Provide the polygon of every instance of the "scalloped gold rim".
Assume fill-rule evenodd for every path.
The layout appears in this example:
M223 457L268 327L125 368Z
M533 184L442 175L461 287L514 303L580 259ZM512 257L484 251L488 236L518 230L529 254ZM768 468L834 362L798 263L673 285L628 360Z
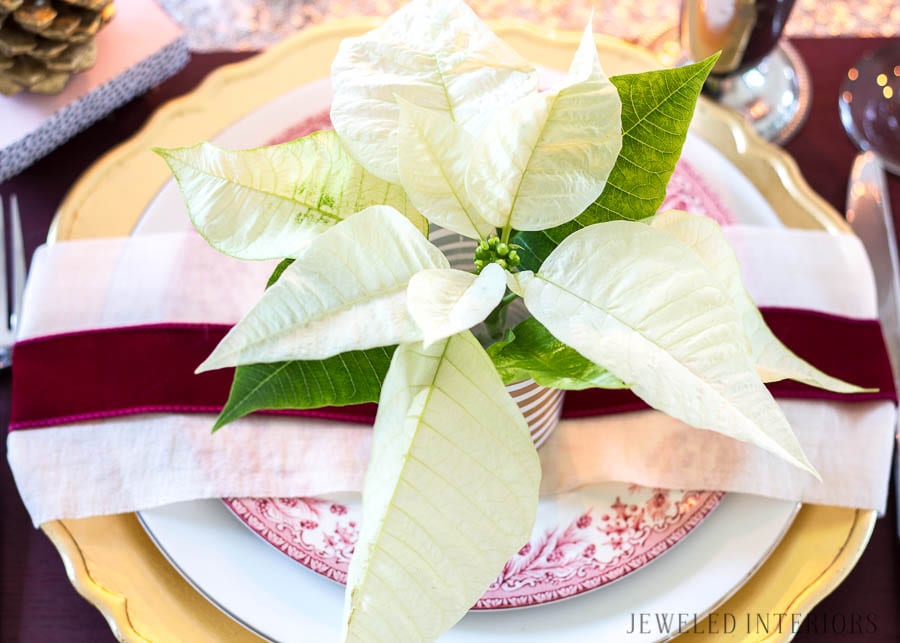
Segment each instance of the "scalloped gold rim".
M77 543L63 521L55 521L43 524L42 529L60 553L68 578L81 596L97 607L106 620L116 638L120 640L146 640L135 631L129 617L126 597L105 588L91 577L81 551Z
M169 177L164 165L148 153L150 146L174 146L212 137L240 117L291 88L324 76L328 68L310 61L330 61L340 39L366 31L379 23L380 19L363 18L338 21L306 30L252 59L216 70L193 92L162 107L135 137L106 154L80 178L68 195L53 222L48 241L129 234L141 213ZM79 593L103 612L117 638L126 641L170 640L243 641L261 640L220 613L172 568L141 529L134 514L49 522L41 526L59 551L70 579ZM753 606L770 605L769 611L806 614L844 579L860 557L875 525L875 512L832 507L804 506L788 533L759 571L716 611L720 613L751 613ZM737 115L701 99L693 129L737 165L761 191L787 225L846 233L850 230L833 209L807 185L792 157L753 134ZM550 67L565 68L581 34L549 30L517 20L495 22L497 32L520 51ZM619 63L643 68L655 65L647 52L612 38L598 37L598 44ZM715 640L770 641L790 640L790 632L755 638L738 632ZM709 640L709 635L687 634L676 639L680 641ZM303 52L304 66L291 65L291 56Z

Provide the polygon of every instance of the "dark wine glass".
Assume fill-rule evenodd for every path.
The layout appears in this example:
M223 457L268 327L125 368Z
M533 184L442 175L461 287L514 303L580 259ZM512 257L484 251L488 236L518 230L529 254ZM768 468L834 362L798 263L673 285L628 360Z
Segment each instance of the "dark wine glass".
M758 132L767 139L782 143L789 139L802 123L809 108L810 85L805 67L797 54L781 37L795 0L682 0L680 35L682 48L691 59L700 60L718 51L720 55L703 90L719 102L742 113Z

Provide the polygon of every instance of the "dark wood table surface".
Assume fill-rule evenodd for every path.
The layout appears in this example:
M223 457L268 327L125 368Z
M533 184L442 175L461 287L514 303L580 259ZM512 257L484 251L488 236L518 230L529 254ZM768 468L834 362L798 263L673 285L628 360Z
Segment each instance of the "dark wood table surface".
M61 560L47 538L31 526L7 466L3 466L0 513L2 558L0 564L0 643L102 642L115 640L101 614L77 594L67 579ZM28 257L44 241L55 210L79 175L105 152L134 133L161 104L194 88L213 68L249 57L250 53L196 54L186 69L151 92L127 104L15 178L0 185L4 197L11 193L19 194ZM896 500L892 496L888 515L879 520L865 553L846 581L811 613L795 640L805 642L843 643L847 641L900 642L900 545L896 533ZM843 211L847 176L856 151L841 129L837 108L838 89L847 69L865 51L887 41L880 39L843 38L839 39L797 39L793 41L809 67L813 81L813 101L810 117L795 139L786 146L796 160L811 186L839 211ZM9 410L10 372L0 372L0 425L7 425ZM888 178L895 220L900 218L900 178Z

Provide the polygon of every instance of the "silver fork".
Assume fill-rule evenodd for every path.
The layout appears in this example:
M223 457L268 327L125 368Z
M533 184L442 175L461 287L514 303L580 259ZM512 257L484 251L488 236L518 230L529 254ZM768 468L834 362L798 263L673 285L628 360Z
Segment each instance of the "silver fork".
M9 199L9 223L10 227L9 242L7 243L5 231L6 210L3 199L0 197L0 369L12 366L12 347L14 342L18 316L21 312L22 296L24 291L26 272L22 231L17 197L13 194ZM7 258L7 248L11 256Z

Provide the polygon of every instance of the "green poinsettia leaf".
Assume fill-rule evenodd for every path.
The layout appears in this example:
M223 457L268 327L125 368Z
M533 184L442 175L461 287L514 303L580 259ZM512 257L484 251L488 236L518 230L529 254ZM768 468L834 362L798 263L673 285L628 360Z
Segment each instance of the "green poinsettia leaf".
M664 199L667 185L681 154L699 94L708 75L718 58L717 53L702 61L682 67L639 74L622 75L611 79L622 97L623 109L623 147L603 194L577 219L583 225L619 219L638 220L654 215Z
M216 421L214 431L239 418L258 410L319 408L325 406L343 406L377 401L396 346L374 348L361 351L351 351L323 360L304 360L246 365L237 367L228 400Z
M528 541L535 518L541 469L524 417L506 391L483 348L468 330L423 349L421 344L403 344L395 351L379 402L379 410L373 431L372 450L363 489L363 510L360 534L347 575L344 641L434 641L462 618L516 551Z
M295 260L287 257L277 264L272 274L268 280L266 286L267 289L276 283L284 272Z
M671 234L637 222L615 221L588 226L565 239L533 277L522 277L526 306L554 335L629 384L632 391L651 406L697 428L709 429L756 445L807 471L814 472L782 411L758 377L737 312L697 253Z
M191 221L200 234L217 250L237 258L255 260L294 257L316 236L347 217L372 205L390 205L406 216L423 234L427 232L427 223L413 206L402 187L385 181L368 172L346 152L335 131L321 131L289 143L243 151L229 151L208 143L185 148L155 150L169 165L184 196Z
M595 364L553 336L542 323L533 318L527 318L508 331L504 339L490 346L487 351L505 384L509 384L531 378L540 385L567 390L581 390L591 388L608 388L612 389L627 388L627 385L604 368Z
M617 76L610 79L621 97L623 135L622 148L600 196L575 220L547 230L520 233L514 237L514 243L520 244L521 269L537 270L543 261L561 241L574 232L594 223L619 219L640 220L654 215L665 198L666 187L679 158L702 86L718 56L714 55L703 61L680 68Z

